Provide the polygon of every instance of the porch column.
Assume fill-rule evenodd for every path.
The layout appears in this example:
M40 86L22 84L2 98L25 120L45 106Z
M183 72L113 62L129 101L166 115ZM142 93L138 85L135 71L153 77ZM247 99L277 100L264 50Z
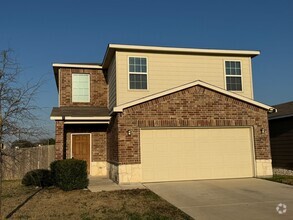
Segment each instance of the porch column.
M64 134L64 121L56 121L56 129L55 136L56 134L55 141L55 158L56 160L60 160L64 159L64 155L63 154L65 145Z

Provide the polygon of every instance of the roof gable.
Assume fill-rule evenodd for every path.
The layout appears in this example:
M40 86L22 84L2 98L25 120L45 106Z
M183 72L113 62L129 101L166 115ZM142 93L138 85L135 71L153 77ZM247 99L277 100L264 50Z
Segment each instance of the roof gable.
M123 112L124 109L127 108L158 98L167 95L198 85L228 96L248 103L267 110L267 111L272 112L276 111L276 109L272 107L253 100L237 94L228 91L210 84L204 82L199 80L170 89L148 96L139 99L114 107L112 112Z

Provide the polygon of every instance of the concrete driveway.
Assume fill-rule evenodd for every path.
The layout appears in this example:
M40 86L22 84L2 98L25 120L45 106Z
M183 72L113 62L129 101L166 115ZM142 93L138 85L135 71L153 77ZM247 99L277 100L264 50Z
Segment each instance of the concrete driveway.
M193 181L172 182L156 183L149 183L143 184L148 188L169 202L196 219L211 220L215 219L219 220L236 219L264 220L273 219L293 219L293 186L277 183L259 179L250 178L246 179L213 180ZM283 214L278 214L276 208L279 203L286 204L286 212ZM284 207L283 205L278 211L283 211Z

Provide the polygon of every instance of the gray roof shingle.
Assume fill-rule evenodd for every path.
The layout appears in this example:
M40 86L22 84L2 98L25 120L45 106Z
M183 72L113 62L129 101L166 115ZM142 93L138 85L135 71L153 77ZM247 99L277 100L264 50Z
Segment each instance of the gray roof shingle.
M275 113L269 114L269 119L275 119L279 118L292 117L293 115L293 101L289 102L276 105L272 106L277 109L277 112Z
M105 116L109 116L109 112L108 108L104 107L55 107L52 109L51 116L52 117L59 116L63 116L82 117L94 117Z

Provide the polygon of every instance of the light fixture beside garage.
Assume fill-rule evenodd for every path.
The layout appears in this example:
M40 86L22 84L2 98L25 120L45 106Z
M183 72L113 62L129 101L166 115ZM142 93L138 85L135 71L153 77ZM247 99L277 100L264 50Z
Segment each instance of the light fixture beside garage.
M131 136L132 132L131 130L127 130L127 135L130 136Z
M263 128L261 128L260 132L261 130L261 134L264 134L265 133L265 129Z

